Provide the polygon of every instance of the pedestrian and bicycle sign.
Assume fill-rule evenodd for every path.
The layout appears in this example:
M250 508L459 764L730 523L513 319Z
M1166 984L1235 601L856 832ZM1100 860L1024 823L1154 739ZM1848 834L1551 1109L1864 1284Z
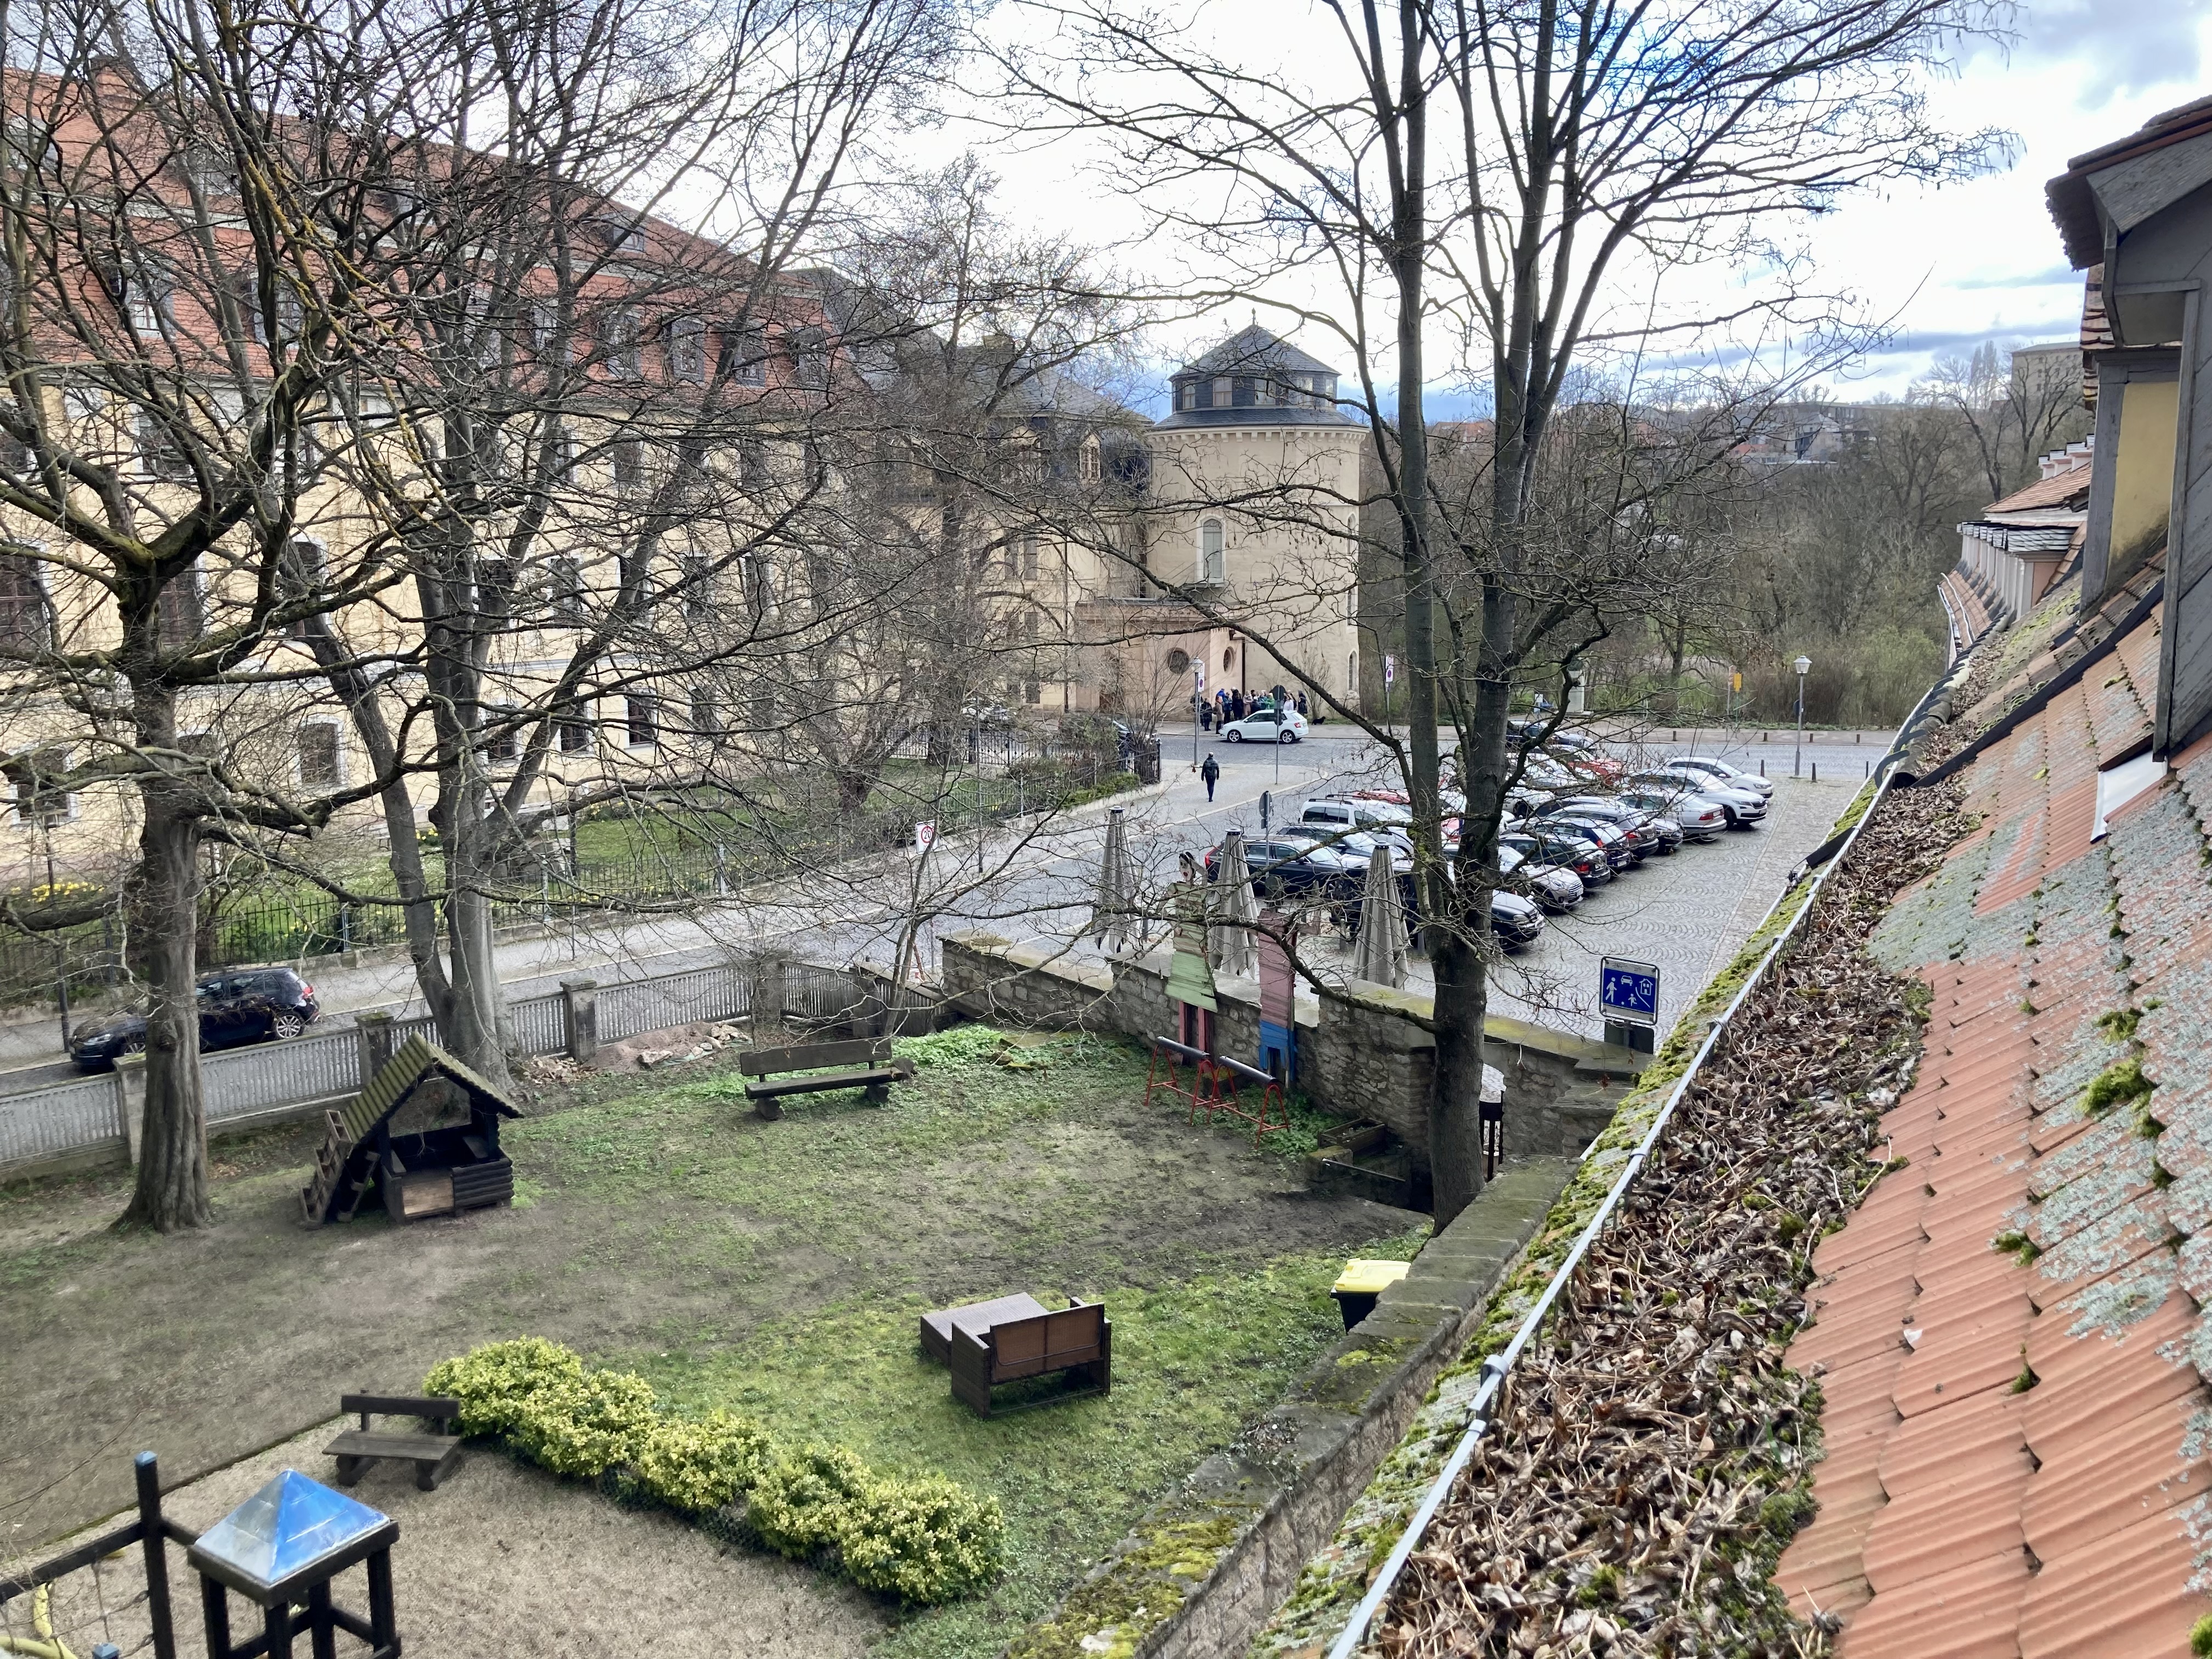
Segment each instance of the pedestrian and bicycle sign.
M1656 964L1608 957L1601 959L1601 1012L1611 1019L1654 1026L1656 1022L1660 970Z

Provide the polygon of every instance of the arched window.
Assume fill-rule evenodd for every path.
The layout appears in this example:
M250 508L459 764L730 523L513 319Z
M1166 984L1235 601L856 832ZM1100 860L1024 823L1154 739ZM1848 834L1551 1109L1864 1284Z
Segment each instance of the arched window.
M1224 525L1218 519L1209 518L1201 521L1200 527L1198 580L1203 582L1218 583L1225 580L1225 537Z

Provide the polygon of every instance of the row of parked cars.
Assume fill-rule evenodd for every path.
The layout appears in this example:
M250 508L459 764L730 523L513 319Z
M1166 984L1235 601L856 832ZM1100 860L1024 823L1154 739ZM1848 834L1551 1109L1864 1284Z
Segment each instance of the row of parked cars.
M1589 893L1654 856L1671 856L1686 843L1711 842L1728 831L1755 828L1767 815L1772 782L1714 757L1686 754L1634 771L1592 747L1588 752L1528 754L1521 782L1510 794L1498 853L1503 881L1492 895L1492 932L1508 949L1526 945L1541 934L1545 915L1574 910ZM1397 873L1409 915L1413 908L1411 814L1402 794L1378 790L1306 802L1298 818L1246 842L1247 863L1256 887L1289 897L1322 900L1342 924L1355 930L1373 859L1388 854ZM1207 878L1218 879L1221 848L1206 854ZM1447 853L1455 850L1457 820L1446 820ZM1464 798L1446 789L1446 810L1462 811Z

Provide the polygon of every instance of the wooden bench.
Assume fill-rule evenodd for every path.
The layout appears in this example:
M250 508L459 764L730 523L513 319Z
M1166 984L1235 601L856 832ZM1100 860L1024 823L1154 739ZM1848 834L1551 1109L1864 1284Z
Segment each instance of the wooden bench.
M341 1411L360 1414L360 1427L343 1431L325 1447L325 1454L337 1458L337 1479L341 1485L353 1485L368 1467L381 1458L412 1462L417 1488L431 1492L458 1462L463 1443L461 1435L448 1431L460 1413L460 1402L455 1398L345 1395L341 1399ZM437 1430L430 1433L374 1429L371 1417L401 1415L433 1419Z
M932 1321L942 1318L952 1394L986 1419L993 1414L992 1389L1000 1384L1057 1373L1069 1374L1078 1386L1050 1398L1110 1392L1110 1324L1101 1304L1072 1302L1066 1310L1049 1310L1025 1295L952 1310L924 1319L924 1346L932 1346Z
M738 1063L746 1097L754 1103L757 1115L772 1121L784 1115L776 1101L783 1096L861 1087L871 1102L884 1100L890 1084L912 1079L913 1062L893 1056L890 1037L750 1049L741 1054Z

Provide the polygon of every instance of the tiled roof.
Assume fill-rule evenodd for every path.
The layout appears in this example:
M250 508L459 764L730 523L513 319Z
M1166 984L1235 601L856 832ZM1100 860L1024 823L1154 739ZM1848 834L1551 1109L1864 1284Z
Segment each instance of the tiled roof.
M2091 469L2082 467L2047 477L2040 477L1984 509L1984 515L2057 507L2077 510L2086 506L2091 483Z
M2099 769L2141 744L2154 697L2159 620L2154 614L2116 639L2107 633L2090 668L1975 758L1966 774L1966 808L1982 819L1935 876L1899 898L1874 939L1878 955L1927 981L1935 1002L1916 1085L1882 1119L1893 1164L1850 1221L1816 1251L1812 1322L1792 1345L1790 1364L1824 1366L1826 1460L1814 1471L1818 1516L1783 1556L1776 1579L1801 1612L1840 1614L1842 1659L2188 1655L2192 1626L2212 1609L2197 1538L2212 1532L2212 1399L2199 1372L2212 1362L2212 1223L2211 881L2201 811L2212 807L2212 742L2182 756L2172 777L2112 814L2106 837L2093 844ZM2093 1118L2082 1104L2093 1079L2131 1057L2158 1085L2144 1111L2128 1103ZM2042 650L2037 684L2060 672L2055 653Z

